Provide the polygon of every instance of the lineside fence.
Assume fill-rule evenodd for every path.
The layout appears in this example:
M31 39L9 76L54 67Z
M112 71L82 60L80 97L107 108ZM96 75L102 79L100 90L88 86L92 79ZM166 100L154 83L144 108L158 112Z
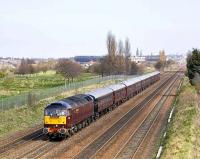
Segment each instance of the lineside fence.
M95 78L90 80L79 82L71 83L67 85L56 87L38 91L33 91L24 93L19 95L13 96L7 97L9 98L4 98L0 99L0 107L1 105L0 111L7 110L12 108L16 108L27 105L30 106L34 105L35 104L39 101L43 99L49 98L55 96L57 96L65 92L74 90L82 88L86 86L87 86L100 83L105 81L114 80L125 80L128 78L132 78L135 76L116 75L112 75L114 76L108 76Z

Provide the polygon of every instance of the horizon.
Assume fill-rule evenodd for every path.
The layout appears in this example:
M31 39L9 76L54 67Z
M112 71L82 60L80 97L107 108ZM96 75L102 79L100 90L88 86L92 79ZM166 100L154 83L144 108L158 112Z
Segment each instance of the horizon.
M190 1L182 0L162 2L155 0L150 2L143 0L141 2L128 0L122 1L116 0L104 1L93 1L89 0L83 1L77 0L68 2L63 0L58 1L50 0L38 1L40 0L28 1L23 0L17 1L12 0L4 1L0 0L0 57L31 58L56 58L88 55L89 56L95 55L102 56L107 53L106 44L107 33L110 31L115 35L117 41L120 39L124 41L126 37L130 39L132 56L135 54L137 48L143 51L143 55L157 54L160 50L165 50L166 54L186 55L188 51L194 48L198 48L200 43L199 30L200 25L198 13L199 2L195 0Z

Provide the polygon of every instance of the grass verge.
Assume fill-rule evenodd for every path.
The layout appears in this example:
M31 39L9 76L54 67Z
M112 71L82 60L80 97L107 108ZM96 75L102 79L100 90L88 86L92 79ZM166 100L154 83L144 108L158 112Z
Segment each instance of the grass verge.
M179 95L177 98L177 103L175 109L174 115L172 119L172 121L169 127L166 139L164 143L164 151L161 157L163 159L191 159L200 158L200 119L199 121L200 115L200 98L196 91L194 87L189 84L188 78L185 78Z

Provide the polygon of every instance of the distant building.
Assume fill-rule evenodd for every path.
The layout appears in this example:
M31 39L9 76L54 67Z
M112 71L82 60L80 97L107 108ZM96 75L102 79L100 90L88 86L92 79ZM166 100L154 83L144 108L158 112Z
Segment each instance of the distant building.
M87 69L88 68L97 62L101 57L99 56L75 56L73 59L74 61L80 63L83 68Z
M21 60L17 58L5 57L7 58L0 58L0 69L14 69L20 64Z
M165 54L164 50L161 50L159 53L159 55L150 55L146 56L145 60L148 62L153 63L155 63L159 61L165 62L167 60L167 56Z
M159 60L163 62L165 62L167 60L167 56L165 54L164 50L161 50L159 53L160 59Z
M95 61L91 61L87 62L81 63L81 66L86 69L90 67L91 66L97 62Z
M145 60L148 62L153 63L157 63L155 62L159 61L160 57L159 55L147 55L146 57L145 55Z
M139 56L135 55L137 56L131 56L131 61L133 61L138 64L142 63L146 61L145 58L145 56Z
M101 58L99 57L101 56L75 56L74 59L76 62L82 63L86 63L92 61L96 61Z

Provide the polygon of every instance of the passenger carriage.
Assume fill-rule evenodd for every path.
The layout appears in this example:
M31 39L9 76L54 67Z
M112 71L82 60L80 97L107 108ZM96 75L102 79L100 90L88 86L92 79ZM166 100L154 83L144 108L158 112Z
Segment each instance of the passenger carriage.
M102 114L108 111L110 107L111 108L114 104L114 97L113 90L105 87L106 88L100 88L87 93L86 94L92 97L94 101L94 106L95 116L98 117Z
M120 84L114 84L107 87L113 91L114 104L116 105L119 105L126 100L127 95L126 94L126 86L124 84L118 83Z

